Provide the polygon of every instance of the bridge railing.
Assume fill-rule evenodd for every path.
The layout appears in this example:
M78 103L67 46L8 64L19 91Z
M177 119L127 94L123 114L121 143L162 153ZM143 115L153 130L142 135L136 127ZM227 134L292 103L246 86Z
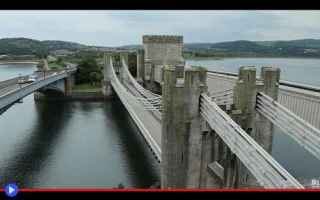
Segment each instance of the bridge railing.
M145 109L151 112L156 119L160 121L161 121L161 95L156 94L146 89L138 83L134 77L132 76L124 59L121 59L122 63L123 72L121 73L125 73L124 77L128 77L128 80L122 80L125 85L127 81L130 84L135 88L137 97L135 98L137 99L143 104Z
M310 124L306 121L302 119L285 107L264 93L260 92L257 96L257 104L256 108L258 112L259 112L268 119L274 124L284 131L289 137L291 137L298 143L307 150L318 159L320 160L320 130L316 128Z
M230 149L241 161L254 176L261 185L266 188L303 188L303 186L292 176L275 160L253 139L219 107L216 103L212 101L210 97L205 94L202 94L200 108L202 117L207 121L210 126L220 137Z
M311 86L309 85L279 80L279 87L278 100L281 104L289 109L297 115L311 124L320 130L320 88L315 86ZM236 84L237 80L237 74L215 71L208 71L207 82L208 80L209 89L211 93L218 92L233 89Z
M5 107L10 104L11 104L37 90L47 85L56 81L64 78L68 76L68 72L62 72L64 73L59 73L55 75L52 74L45 77L46 78L43 77L34 82L24 85L20 85L20 86L10 90L0 96L0 109L4 108Z
M7 87L13 84L19 83L18 82L18 80L21 79L25 79L29 76L19 76L21 77L17 77L10 79L2 81L0 81L0 89L6 88Z
M228 106L230 107L233 103L233 90L231 89L227 90L213 93L210 94L210 96L214 102L215 101L218 105L223 105Z
M134 85L133 86L137 89L140 94L147 98L151 98L160 97L161 99L161 95L156 94L146 89L137 82L134 77L133 77L128 69L128 67L124 59L120 60L122 61L122 65L124 70L124 72L129 79L130 83Z

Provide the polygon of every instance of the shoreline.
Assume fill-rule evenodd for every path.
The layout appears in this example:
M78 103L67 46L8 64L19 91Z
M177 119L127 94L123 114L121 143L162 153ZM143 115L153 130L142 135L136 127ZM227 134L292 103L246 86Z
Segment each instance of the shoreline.
M39 63L38 61L0 61L0 65L13 64L35 64L35 65Z
M271 59L313 59L320 60L320 58L318 57L272 57L268 56L264 57L265 56L255 57L249 57L243 56L241 57L199 57L189 58L185 58L185 60L192 60L196 61L201 60L217 60L234 59L238 59L245 58L243 59L247 58L246 59L250 58L251 59L255 58L260 59L260 58Z
M107 97L102 94L102 92L98 91L100 92L81 91L77 90L79 91L73 91L69 96L55 97L47 97L40 93L35 93L34 98L37 101L67 101L65 102L72 101L80 101L98 102L102 102L108 100L113 99L113 97Z

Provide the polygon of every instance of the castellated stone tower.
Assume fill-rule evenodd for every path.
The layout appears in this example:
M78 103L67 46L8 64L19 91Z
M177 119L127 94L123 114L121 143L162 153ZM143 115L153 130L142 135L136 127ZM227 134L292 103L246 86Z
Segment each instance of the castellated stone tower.
M184 64L184 60L182 56L183 42L183 36L165 35L144 35L143 38L143 45L145 53L145 59L155 65L182 65Z

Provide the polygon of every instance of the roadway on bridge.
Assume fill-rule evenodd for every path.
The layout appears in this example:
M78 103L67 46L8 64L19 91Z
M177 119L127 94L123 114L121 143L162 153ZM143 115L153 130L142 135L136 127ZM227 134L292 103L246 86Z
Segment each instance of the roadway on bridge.
M139 115L140 119L143 119L144 123L145 121L145 125L149 131L150 130L151 130L150 133L160 148L161 146L161 132L162 128L161 125L161 121L155 117L151 111L146 110L143 105L140 104L142 103L137 103L134 105L134 109L138 111L136 114ZM141 96L137 90L132 86L130 84L126 84L127 89L135 96Z
M38 90L43 87L61 79L66 78L70 73L74 73L76 70L75 64L69 65L63 70L55 71L37 72L30 75L18 77L7 80L0 82L0 115L7 109L15 103L26 96ZM31 78L31 75L33 75L33 80L29 80L27 79ZM26 82L20 80L27 80Z
M58 72L56 71L49 71L45 72L35 73L28 75L20 77L17 77L9 80L1 81L0 84L0 97L1 97L11 92L16 90L27 86L31 84L32 84L32 82L20 84L18 82L19 79L26 79L30 78L31 75L34 75L36 80L35 82L38 82L47 78L51 77L51 76L60 74L66 72L66 70L63 70ZM66 63L67 65L67 72L68 70L76 67L76 65L72 63Z
M27 86L31 84L32 84L32 82L19 84L18 81L18 79L17 79L11 83L10 84L5 86L0 89L0 97L1 97L11 92L16 90ZM48 77L50 77L59 73L55 72L47 72L46 74L41 76L40 74L36 75L37 74L32 74L36 76L36 82L43 80ZM26 77L27 79L32 75L27 75ZM1 87L1 82L0 85ZM4 80L3 82L5 82Z

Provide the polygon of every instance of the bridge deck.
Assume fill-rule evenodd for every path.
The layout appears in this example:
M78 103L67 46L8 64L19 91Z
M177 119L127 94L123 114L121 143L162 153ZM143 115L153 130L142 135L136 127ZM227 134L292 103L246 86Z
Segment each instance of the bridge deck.
M161 161L161 123L154 117L150 111L146 110L143 104L137 98L141 97L135 87L134 87L127 82L126 81L124 85L118 78L114 70L112 59L110 61L111 83L114 90L117 94L121 101L124 105L129 113L131 117L135 122L144 138L149 146L152 150L158 160Z
M133 106L135 111L137 111L136 115L137 114L139 118L143 120L144 124L149 131L149 132L154 140L155 140L159 147L161 146L161 122L156 119L151 112L151 111L146 110L143 105L139 102L137 101L133 101L132 107ZM136 96L141 95L135 90L136 89L129 84L126 84L126 86L129 90L132 93Z

